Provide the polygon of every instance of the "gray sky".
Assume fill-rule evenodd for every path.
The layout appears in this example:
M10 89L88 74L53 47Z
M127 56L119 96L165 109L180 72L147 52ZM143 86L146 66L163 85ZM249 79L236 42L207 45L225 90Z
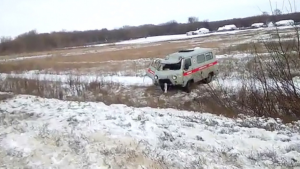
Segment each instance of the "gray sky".
M138 25L151 23L157 24L173 20L180 22L187 22L188 16L196 16L201 20L207 19L210 21L235 18L244 17L261 14L261 11L271 12L269 0L109 0L21 0L0 0L0 36L10 36L14 37L22 33L35 29L39 33L64 30L68 31L97 29L106 28L111 29L127 25ZM290 9L289 1L298 8L300 8L300 0L271 0L274 9L277 1L277 7L285 13Z

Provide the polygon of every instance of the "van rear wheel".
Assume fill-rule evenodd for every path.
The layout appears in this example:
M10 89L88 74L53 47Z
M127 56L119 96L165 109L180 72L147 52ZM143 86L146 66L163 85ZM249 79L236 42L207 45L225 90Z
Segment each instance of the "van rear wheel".
M205 80L206 85L207 84L211 82L213 77L213 73L209 73L207 78Z

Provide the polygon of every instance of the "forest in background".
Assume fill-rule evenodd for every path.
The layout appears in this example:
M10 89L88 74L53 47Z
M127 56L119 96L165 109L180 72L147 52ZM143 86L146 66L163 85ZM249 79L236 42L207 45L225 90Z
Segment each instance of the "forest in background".
M270 15L265 12L261 15L243 18L238 18L216 21L209 21L207 20L199 21L197 17L190 17L187 19L187 23L179 23L174 20L157 25L149 24L137 26L124 26L121 28L110 30L106 29L81 31L75 31L69 32L63 31L47 33L38 33L34 30L22 34L13 39L9 37L1 37L0 42L0 55L16 54L26 52L35 52L49 50L56 50L60 48L88 45L106 43L112 43L125 40L154 36L180 34L184 34L189 31L195 30L199 28L206 28L212 31L216 31L219 27L230 24L234 24L238 27L249 27L254 23L263 23L276 22L280 20L292 19L296 22L300 22L300 12L285 14L281 14L281 11L275 9L275 14Z

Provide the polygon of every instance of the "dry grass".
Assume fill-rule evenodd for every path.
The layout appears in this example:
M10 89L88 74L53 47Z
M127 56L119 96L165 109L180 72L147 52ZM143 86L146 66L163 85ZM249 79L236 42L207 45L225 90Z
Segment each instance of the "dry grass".
M80 82L77 78L70 78L67 83L64 84L60 82L49 82L37 80L31 80L15 78L9 78L6 80L1 82L0 91L12 92L15 94L25 94L34 95L46 98L53 98L62 100L77 101L83 101L102 102L108 105L115 104L124 104L128 106L139 107L166 108L171 108L190 111L201 112L206 112L218 115L222 115L228 117L233 118L237 117L241 113L245 115L256 116L265 116L269 117L280 118L285 122L289 122L297 120L292 114L265 114L259 111L259 114L250 108L257 106L251 91L245 91L245 89L230 89L214 87L210 88L206 85L200 83L194 86L193 92L189 94L178 90L174 90L170 89L168 93L164 94L159 88L154 86L144 87L135 86L127 87L114 83L109 83L101 81L94 81L89 84Z
M0 93L0 102L3 101L4 101L13 97L13 95L11 94Z
M99 51L99 52L104 50L108 48L106 47L112 47L115 45L109 45L107 46L95 46L85 47L67 48L55 49L47 51L39 52L34 52L22 53L14 54L10 55L0 56L0 59L9 59L21 57L28 57L32 56L47 55L51 54L54 55L60 55L66 53L79 52L93 50Z
M102 62L113 61L132 60L144 58L154 58L163 57L168 54L175 52L181 49L190 48L198 46L217 49L224 44L231 43L239 40L237 38L233 39L235 35L230 35L228 36L222 36L200 37L194 39L165 42L156 43L139 45L122 45L108 46L73 49L58 50L45 52L33 53L27 53L22 56L50 55L49 54L53 55L51 57L31 59L0 63L0 72L22 71L35 70L47 70L63 71L83 69L87 68L107 66L107 63ZM8 56L12 59L19 56ZM110 71L114 71L114 68L109 67ZM123 65L117 65L116 68L121 68L119 67ZM9 57L5 56L6 60ZM209 38L209 41L206 39Z
M268 51L269 50L265 47L268 46L273 45L275 44L279 49L279 45L278 42L269 42L264 40L264 41L251 42L247 43L234 44L220 49L218 52L218 54L227 54L246 53L257 53L255 54L263 53L267 53ZM282 40L280 45L284 48L284 49L289 48L294 45L295 41L293 40L287 39L289 40Z
M46 58L32 59L25 60L13 62L6 62L0 66L0 71L3 72L17 71L36 70L41 70L50 69L60 71L76 69L83 68L97 67L103 64L98 62L113 61L130 60L134 59L147 58L161 57L169 53L181 49L188 47L181 43L165 43L164 45L158 46L152 46L136 48L123 49L112 51L106 51L98 53L86 53L83 51L81 51L82 54L70 56L62 56L61 55ZM86 63L75 64L72 62L84 62ZM62 65L61 62L65 62Z
M253 47L255 46L257 48L257 52L259 53L263 53L267 51L266 50L263 45L262 43L240 43L242 44L231 45L222 49L219 53L226 54L243 53L253 53Z
M181 110L210 112L218 115L222 114L229 117L234 117L235 115L228 113L223 109L222 105L218 106L218 102L215 96L212 96L202 83L195 86L194 94L189 94L179 90L174 90L170 89L168 93L164 94L159 88L154 86L144 87L135 86L127 87L119 85L119 84L103 82L92 82L89 84L80 82L78 79L70 77L66 85L60 82L48 82L35 79L32 80L16 78L8 78L4 81L1 82L0 91L12 92L15 94L25 94L34 95L47 98L54 98L63 100L80 101L87 101L102 102L108 105L113 104L123 104L134 107L173 108Z

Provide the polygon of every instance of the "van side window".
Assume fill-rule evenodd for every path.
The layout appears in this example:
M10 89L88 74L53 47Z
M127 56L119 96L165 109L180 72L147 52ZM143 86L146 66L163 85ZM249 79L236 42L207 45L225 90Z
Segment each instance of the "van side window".
M197 57L197 63L201 63L205 62L205 55L203 54L199 55Z
M211 60L213 59L213 55L212 52L207 53L205 54L206 60L205 58L206 61Z

